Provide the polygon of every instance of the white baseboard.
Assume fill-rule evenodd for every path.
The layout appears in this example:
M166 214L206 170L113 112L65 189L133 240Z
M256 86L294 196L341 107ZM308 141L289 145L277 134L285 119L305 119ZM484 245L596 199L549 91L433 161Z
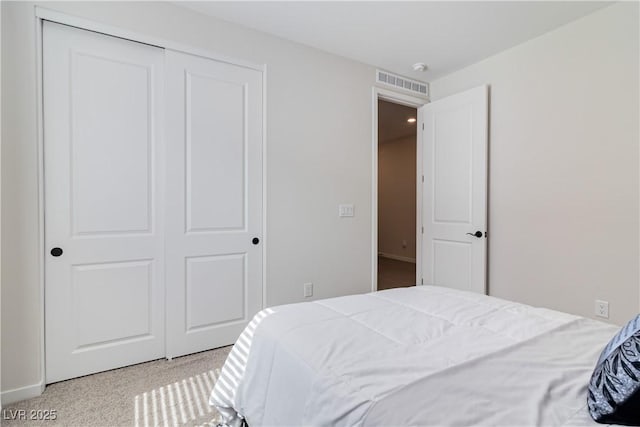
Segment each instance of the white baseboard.
M412 263L416 264L416 259L414 258L405 257L400 255L391 254L387 253L380 252L379 251L378 256L385 258Z
M14 389L10 390L2 391L0 395L1 402L2 408L9 404L23 400L28 399L39 396L43 393L45 386L46 385L42 382L35 384Z

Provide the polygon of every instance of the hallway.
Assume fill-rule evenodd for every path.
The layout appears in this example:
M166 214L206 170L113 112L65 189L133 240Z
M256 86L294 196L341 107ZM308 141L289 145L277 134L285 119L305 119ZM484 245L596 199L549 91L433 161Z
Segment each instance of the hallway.
M415 272L416 264L378 256L378 290L382 290L400 287L416 286L416 277Z

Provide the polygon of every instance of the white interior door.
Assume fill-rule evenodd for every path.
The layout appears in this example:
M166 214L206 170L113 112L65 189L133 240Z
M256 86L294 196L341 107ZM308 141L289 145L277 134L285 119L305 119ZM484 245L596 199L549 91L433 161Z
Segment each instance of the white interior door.
M45 265L46 383L53 382L164 356L163 200L162 193L164 163L160 114L163 109L163 50L145 45L45 21L43 31L45 217L46 260Z
M488 88L483 86L430 103L420 108L419 113L424 124L423 139L423 201L422 270L424 283L450 287L482 293L486 293L486 268L487 188Z
M166 54L167 94L167 138L168 144L167 197L170 202L167 212L167 357L173 357L234 343L249 319L262 307L262 225L262 72L251 69L168 50Z

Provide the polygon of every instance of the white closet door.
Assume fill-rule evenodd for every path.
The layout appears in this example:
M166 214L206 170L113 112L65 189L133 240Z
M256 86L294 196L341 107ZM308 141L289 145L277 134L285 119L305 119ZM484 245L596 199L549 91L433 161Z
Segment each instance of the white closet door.
M164 357L163 199L163 153L161 117L163 110L163 50L145 45L45 21L43 31L45 214L45 241L46 383L53 382L157 358Z
M262 73L251 69L167 50L166 55L167 91L167 142L168 146L167 197L170 202L167 212L166 270L167 280L167 357L173 357L234 343L243 328L262 305L262 230Z
M423 143L423 211L422 263L424 283L450 287L482 293L486 293L486 273L487 179L488 117L488 87L482 86L425 105L418 110L424 122Z

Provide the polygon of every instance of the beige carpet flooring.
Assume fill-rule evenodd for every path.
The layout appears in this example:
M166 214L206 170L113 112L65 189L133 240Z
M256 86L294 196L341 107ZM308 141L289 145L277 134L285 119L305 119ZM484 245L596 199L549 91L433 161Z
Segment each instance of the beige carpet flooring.
M400 287L416 286L416 277L415 272L416 264L412 263L395 260L383 257L378 257L378 290L382 290Z
M0 424L4 427L19 426L129 426L142 427L165 426L215 426L219 415L208 403L208 398L231 346L174 359L170 361L162 359L48 385L42 396L8 405L3 411ZM30 415L37 415L39 411L49 411L56 410L56 421L29 421ZM24 410L27 420L11 419L20 417L20 410Z

